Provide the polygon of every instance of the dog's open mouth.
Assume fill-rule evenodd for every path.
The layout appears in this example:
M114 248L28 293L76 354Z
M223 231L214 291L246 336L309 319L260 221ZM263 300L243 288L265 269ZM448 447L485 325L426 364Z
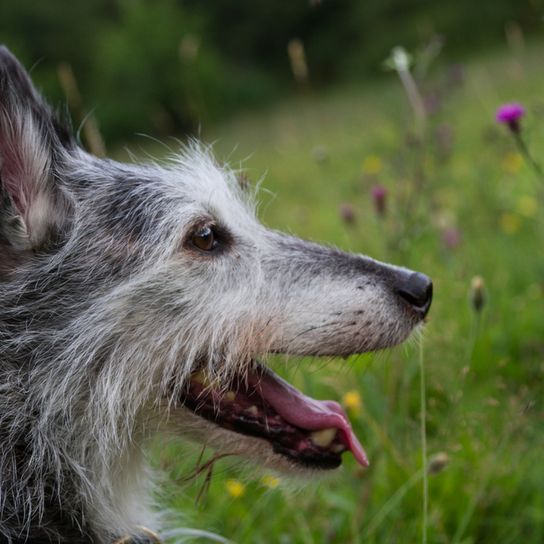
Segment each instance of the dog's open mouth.
M341 453L351 451L357 461L364 467L369 466L365 452L353 431L346 413L338 403L329 400L321 401L308 397L284 380L262 365L257 365L242 379L234 380L227 390L216 388L207 381L203 372L193 373L183 400L186 408L228 430L267 440L275 453L283 455L292 461L307 468L330 469L338 467L341 463Z

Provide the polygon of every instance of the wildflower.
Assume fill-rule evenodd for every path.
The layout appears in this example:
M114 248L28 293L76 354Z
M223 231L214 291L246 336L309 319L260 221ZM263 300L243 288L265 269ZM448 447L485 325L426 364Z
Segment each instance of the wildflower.
M263 486L267 487L270 489L274 489L279 486L280 480L280 479L271 475L267 474L261 478L261 482Z
M525 113L525 109L520 103L508 103L499 107L496 113L496 121L507 125L511 132L519 135L520 129L520 121Z
M516 174L520 169L523 163L523 159L520 153L511 152L506 154L502 160L502 166L505 171L511 174Z
M471 282L471 303L474 310L478 313L482 310L485 304L486 299L485 294L485 284L483 278L480 276L475 276Z
M384 216L386 212L387 189L381 185L376 185L372 187L371 193L374 206L376 213L380 216Z
M386 69L394 70L397 74L404 88L415 118L415 132L417 141L422 139L426 118L426 114L424 102L420 93L415 79L410 70L412 62L412 58L403 47L396 46L392 49L391 54L384 64Z
M348 225L354 225L356 218L355 211L352 205L348 203L342 203L339 207L339 214L343 222Z
M412 63L412 56L402 47L397 46L393 48L390 55L384 62L384 67L389 70L393 70L399 72L405 72L409 70Z
M437 474L444 470L449 463L449 456L444 452L440 452L435 455L429 459L428 470L429 474Z
M346 392L342 398L342 403L346 409L355 414L359 413L361 409L362 405L360 394L354 390Z
M383 167L382 161L378 156L374 155L369 155L363 160L362 165L362 172L367 175L374 176L378 174L382 171Z
M238 480L234 479L228 479L225 484L226 489L228 494L233 498L237 499L242 497L245 493L246 488L244 484Z
M454 249L460 245L461 241L461 233L459 229L452 227L446 228L442 231L442 241L444 245L447 249Z
M534 217L538 210L538 203L536 199L530 196L523 196L518 199L517 205L517 209L522 216L529 217Z
M500 220L500 226L503 231L507 234L512 234L516 233L519 229L521 225L520 218L516 215L512 213L506 212L501 215Z
M500 123L506 124L514 138L515 142L520 153L539 179L541 182L544 178L544 171L539 163L533 157L523 137L522 136L520 122L525 113L524 107L518 103L503 104L496 112L496 120Z

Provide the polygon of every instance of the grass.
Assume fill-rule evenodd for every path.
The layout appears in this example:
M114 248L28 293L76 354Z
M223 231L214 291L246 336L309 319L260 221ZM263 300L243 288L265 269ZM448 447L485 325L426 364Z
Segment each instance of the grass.
M368 543L419 542L442 543L539 543L544 541L544 412L543 408L544 346L544 283L542 182L524 165L507 133L493 123L494 111L501 102L517 99L530 108L524 125L533 155L544 158L544 73L541 69L541 48L536 43L522 52L501 51L466 64L463 84L446 86L439 111L429 119L428 142L415 150L406 141L412 119L401 88L393 74L383 80L297 97L265 112L242 115L221 126L204 131L204 139L215 142L216 153L236 166L241 163L255 182L265 175L259 216L267 225L426 272L435 280L435 299L425 335L425 389L420 391L420 354L413 343L386 353L328 362L300 359L287 365L278 357L274 368L307 393L322 398L346 399L345 394L352 391L350 414L355 428L370 457L371 468L362 471L348 455L337 473L301 487L283 477L262 479L233 461L219 461L199 504L194 501L205 481L204 475L191 484L165 483L166 499L175 524L210 530L239 543ZM193 468L199 452L179 443L156 444L156 464L178 483ZM390 208L383 220L375 216L369 190L376 182L388 187ZM486 284L486 304L480 318L470 306L470 282L478 274ZM438 150L438 127L446 125L454 138L450 153ZM346 226L337 211L340 204L347 202L355 209L356 223ZM461 244L448 249L442 239L447 228L461 232ZM423 470L420 417L424 417L428 470ZM447 76L446 67L438 67L428 85L440 85ZM428 508L425 502L423 479L428 477ZM421 414L421 394L426 395L427 413ZM417 180L419 168L424 170L423 183ZM315 160L317 147L326 160ZM411 201L409 216L402 210Z

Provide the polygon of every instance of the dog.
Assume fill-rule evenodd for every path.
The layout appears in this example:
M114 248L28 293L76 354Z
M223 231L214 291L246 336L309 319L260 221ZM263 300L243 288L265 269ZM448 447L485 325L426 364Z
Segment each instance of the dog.
M153 476L147 466L144 447L157 432L175 433L227 453L232 453L278 471L314 474L340 466L343 452L350 452L363 467L369 462L339 403L309 398L272 372L263 361L269 353L315 356L344 356L386 348L404 341L424 320L432 300L432 282L426 275L272 231L256 221L255 196L240 189L235 172L216 163L209 148L193 142L161 165L152 162L137 165L96 158L82 150L66 124L53 114L16 58L4 46L0 50L0 538L9 543L40 542L100 543L153 541L162 521L152 505Z

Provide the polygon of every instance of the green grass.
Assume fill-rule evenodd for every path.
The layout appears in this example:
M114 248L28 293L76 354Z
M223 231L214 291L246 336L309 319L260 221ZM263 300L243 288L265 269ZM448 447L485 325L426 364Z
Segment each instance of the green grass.
M516 57L505 51L467 63L464 84L447 92L441 111L429 120L429 139L422 151L405 144L412 117L395 74L378 83L365 83L320 94L306 93L265 112L242 115L203 134L206 141L215 141L216 154L237 167L241 162L254 182L264 177L259 216L267 225L426 272L435 280L435 299L424 335L427 404L426 425L428 460L440 453L448 454L448 465L428 477L428 543L539 543L544 541L544 394L544 280L542 184L525 165L516 165L515 148L503 127L494 127L494 111L501 102L517 99L530 108L524 123L533 153L544 160L544 75L541 62L542 48L535 45ZM352 413L353 424L370 457L371 468L361 471L347 454L342 469L324 479L299 487L282 476L279 488L266 488L252 470L245 470L234 461L219 461L198 506L194 502L205 479L202 475L194 484L166 483L166 499L175 524L211 530L238 543L402 543L422 541L423 501L419 351L413 343L386 353L326 362L302 359L285 365L279 357L274 367L309 395L340 400L347 391L358 391L363 406ZM179 444L156 445L156 464L179 483L194 465L199 451ZM479 327L469 301L471 277L481 274L486 284L487 300ZM375 182L387 186L391 197L387 216L378 220L368 192ZM455 137L451 155L445 158L434 150L436 125L448 123ZM402 196L414 191L414 173L421 167L426 175L409 218L404 217ZM440 232L447 225L459 227L463 240L456 249L445 249ZM337 211L342 202L352 203L358 217L355 226L344 225ZM383 167L375 176L363 173L362 164L369 155L378 157ZM226 480L235 478L246 486L241 497L230 496ZM317 145L327 150L328 159L320 164L312 154ZM431 80L437 84L446 77L446 69L438 69Z

